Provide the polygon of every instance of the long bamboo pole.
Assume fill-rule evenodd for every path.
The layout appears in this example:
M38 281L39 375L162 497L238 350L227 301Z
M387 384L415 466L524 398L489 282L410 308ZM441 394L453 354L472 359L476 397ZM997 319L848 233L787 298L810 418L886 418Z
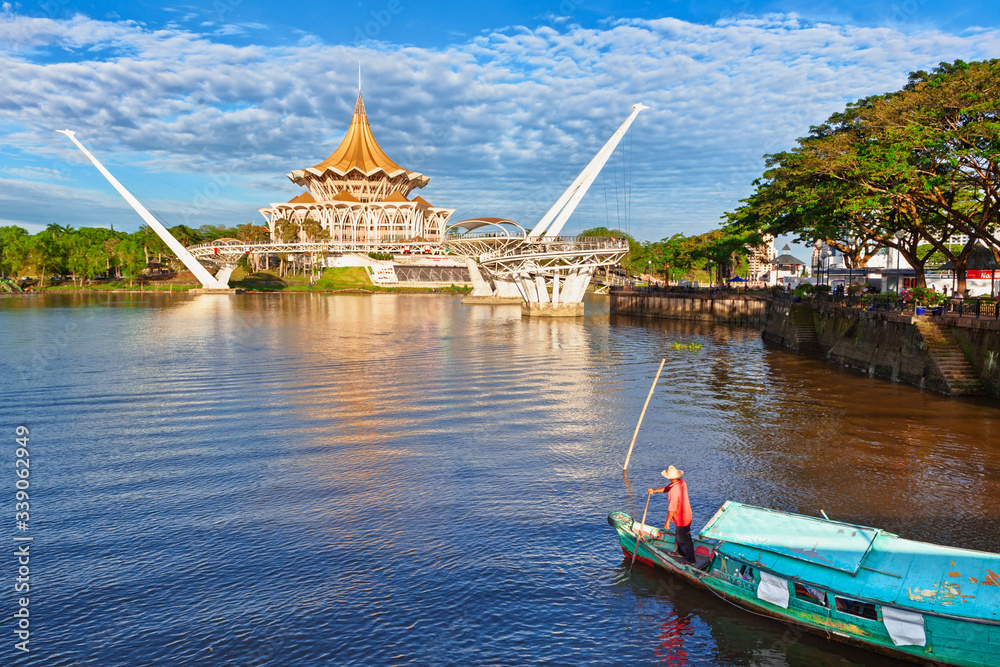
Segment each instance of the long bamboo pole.
M631 572L633 566L637 555L637 550L641 535L641 527L645 525L645 520L648 509L648 507L652 493L647 490L647 498L642 519L640 523L640 528L636 530L636 541L633 550L633 555L629 570Z
M639 430L649 403L665 363L665 358L663 358L646 399L644 406L639 418L631 443L627 455L623 470L627 472L627 468L637 437Z

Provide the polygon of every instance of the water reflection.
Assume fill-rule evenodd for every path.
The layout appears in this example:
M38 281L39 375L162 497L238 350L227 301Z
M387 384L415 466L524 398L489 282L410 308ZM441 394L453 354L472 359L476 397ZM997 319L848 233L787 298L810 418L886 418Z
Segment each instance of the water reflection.
M211 645L213 659L235 663L429 664L446 652L455 664L608 662L607 637L615 638L620 663L743 665L833 663L881 664L879 658L838 648L812 637L786 637L784 626L747 614L702 593L619 567L621 550L605 519L610 510L642 512L646 487L662 485L661 470L671 463L685 470L698 527L729 499L874 525L917 539L999 551L1000 411L990 402L948 399L852 373L762 343L756 330L609 316L605 300L591 298L584 320L522 319L516 306L469 307L442 295L69 295L0 300L0 357L4 423L30 423L38 433L39 478L45 482L50 590L38 614L61 621L46 640L68 663L121 664L145 660L179 663ZM667 358L625 477L620 466L661 358ZM666 504L656 497L647 520L662 523ZM702 342L701 350L672 349L670 343ZM263 650L281 640L281 657ZM193 645L189 628L205 628Z
M646 603L649 616L657 619L658 642L649 661L673 667L677 665L755 665L773 667L804 665L823 667L838 665L879 665L902 667L910 663L876 655L847 645L831 642L824 637L811 634L777 621L759 616L738 608L706 591L698 590L660 571L637 562L630 577L623 578L620 585L627 586ZM620 566L627 571L629 563L627 558ZM649 604L659 605L650 611Z
M688 664L689 655L685 645L685 638L692 634L690 617L686 615L678 615L676 609L669 611L660 626L660 647L653 653L659 663L672 667L679 667Z

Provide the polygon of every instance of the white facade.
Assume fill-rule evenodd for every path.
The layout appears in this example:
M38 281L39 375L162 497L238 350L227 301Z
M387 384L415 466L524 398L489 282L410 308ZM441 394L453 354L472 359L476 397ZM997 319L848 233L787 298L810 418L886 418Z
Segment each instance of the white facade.
M774 245L774 236L770 235L764 235L764 243L755 248L750 248L751 252L748 256L748 271L747 280L752 283L765 283L769 285L775 285L774 273L772 271L771 261L776 257L776 251Z
M289 179L308 190L286 203L274 203L258 210L267 220L272 239L278 240L277 221L286 220L299 226L298 242L327 242L334 253L339 248L355 252L385 251L391 244L409 243L420 244L429 243L438 249L444 238L446 224L454 210L434 207L420 197L406 198L414 188L423 188L429 181L429 177L402 168L384 153L373 136L362 99L359 94L349 129L338 148L324 161L312 167L295 170L288 174ZM308 233L303 227L305 220L318 222L324 232L321 238L307 238Z

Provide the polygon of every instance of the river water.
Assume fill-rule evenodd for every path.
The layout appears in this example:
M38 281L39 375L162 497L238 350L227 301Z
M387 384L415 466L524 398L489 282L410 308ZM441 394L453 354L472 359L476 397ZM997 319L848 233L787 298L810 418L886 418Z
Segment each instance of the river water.
M756 330L612 317L600 297L589 301L583 320L522 319L516 306L461 306L457 297L434 295L274 295L204 296L114 294L0 298L4 453L0 487L8 545L0 562L3 616L16 611L14 536L31 536L30 655L17 650L10 620L1 636L0 663L43 665L406 665L637 664L696 665L882 665L885 659L810 636L802 637L638 565L630 575L607 515L612 509L641 514L646 487L664 483L658 472L671 463L687 472L697 529L728 499L882 527L905 537L1000 552L1000 408L987 401L949 399L847 372L764 344ZM30 527L19 533L14 522L16 426L30 428ZM619 468L661 357L667 361L638 438L626 479ZM651 522L662 522L667 508L661 495L650 505ZM671 349L674 342L703 342L700 351Z

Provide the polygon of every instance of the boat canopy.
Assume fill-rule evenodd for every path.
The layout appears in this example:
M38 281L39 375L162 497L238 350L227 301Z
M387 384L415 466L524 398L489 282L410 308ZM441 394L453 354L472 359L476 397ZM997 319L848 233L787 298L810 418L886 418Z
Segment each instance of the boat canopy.
M721 555L751 564L781 577L814 585L839 594L923 613L934 613L1000 625L1000 554L976 551L908 540L882 530L744 505L730 501L725 504L701 532L702 537L721 541L717 548Z
M858 571L873 542L881 531L877 529L761 508L728 501L701 532L702 537L751 547L854 574Z

